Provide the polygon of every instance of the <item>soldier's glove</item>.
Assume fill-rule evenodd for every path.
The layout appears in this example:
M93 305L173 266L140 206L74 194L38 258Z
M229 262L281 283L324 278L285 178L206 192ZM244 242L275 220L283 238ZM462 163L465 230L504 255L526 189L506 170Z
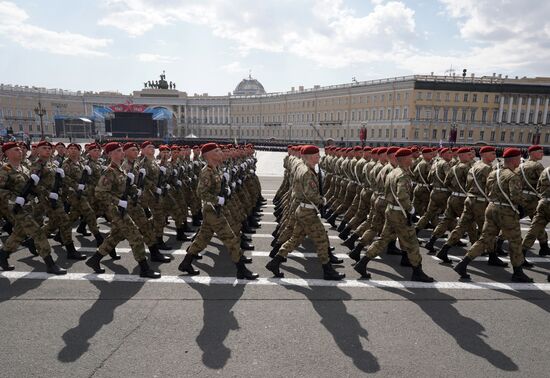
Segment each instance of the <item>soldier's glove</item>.
M15 205L16 204L20 206L23 206L25 203L25 199L22 197L16 197L15 201Z
M227 196L229 197L231 194L231 190L228 186L226 189Z
M143 190L139 189L137 191L137 197L141 197L142 193L142 191Z
M85 185L83 184L78 184L78 188L77 186L78 191L83 191L85 189Z
M178 179L176 182L177 186L181 187L182 185L182 181Z
M161 172L164 174L166 173L166 167L162 166L159 167Z
M139 173L142 174L143 178L144 177L146 176L146 172L145 168L141 168L140 170L139 168Z
M250 168L249 173L254 174L255 172L255 170L251 169Z
M64 178L65 176L64 170L61 168L56 168L55 172L59 174L61 178Z
M38 185L39 181L40 181L40 177L39 176L35 174L31 174L31 176L30 176L33 181L35 186Z
M412 226L413 224L413 215L415 211L414 206L409 213L408 211L406 215L407 220L407 224L408 226Z
M55 160L52 162L56 167L59 167L60 164L59 161Z
M526 216L525 211L523 207L524 206L518 205L519 218L522 219Z
M232 181L231 186L234 190L236 187L236 183L234 182L233 183Z
M227 181L229 182L230 181L230 177L229 173L225 172L224 171L223 176L226 180Z
M128 201L123 200L119 200L118 203L118 207L125 209L127 208L128 202Z
M155 193L159 195L163 194L162 193L162 189L157 187Z
M57 201L59 197L60 196L56 193L52 192L50 192L48 197L53 200Z
M135 175L133 173L129 172L128 171L127 176L130 180L130 185L133 185L134 183Z
M239 179L237 181L239 185L242 185L242 181L243 180Z
M221 207L222 206L225 204L225 198L220 196L218 196L218 203Z
M91 167L87 165L85 165L84 168L88 174L89 175L91 175L92 171L91 172Z
M168 184L165 185L166 190L170 190L171 188L172 187Z
M178 174L178 170L177 169L173 169L173 176L177 176Z

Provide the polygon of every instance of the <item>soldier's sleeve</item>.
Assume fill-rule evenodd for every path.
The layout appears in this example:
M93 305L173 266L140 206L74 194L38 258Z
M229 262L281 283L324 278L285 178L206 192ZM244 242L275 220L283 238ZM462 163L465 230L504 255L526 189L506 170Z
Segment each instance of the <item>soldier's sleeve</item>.
M69 163L67 159L63 164L63 169L65 173L65 176L63 180L63 186L66 192L69 193L75 193L78 185L78 181L76 181L74 169L74 165Z
M156 184L157 184L153 179L152 169L151 163L148 159L144 159L141 165L140 164L140 168L144 168L146 170L146 174L144 180L144 190L150 190L154 193L156 189Z
M35 194L39 195L40 196L48 196L50 189L45 186L43 180L40 180L38 185L34 186L33 190ZM37 161L36 161L31 165L30 170L31 174L35 174L41 177L43 172L44 167L42 163Z
M412 185L410 178L409 179L406 175L402 175L397 178L396 192L399 202L406 212L410 212L412 209L411 197Z
M17 195L10 190L8 186L9 182L9 174L10 166L4 165L0 170L0 199L5 205L10 201L14 201Z
M514 175L510 178L508 186L509 186L510 198L513 204L522 205L520 206L525 206L525 203L522 194L522 181L519 176L515 173L512 174Z
M316 175L311 172L307 172L301 179L300 185L301 183L303 193L307 201L314 205L318 205L322 204L323 200L320 194L318 183L318 179Z
M218 193L213 193L214 188L213 187L213 179L211 171L206 169L201 172L199 176L199 180L197 186L197 196L202 200L206 202L210 202L216 204L218 203Z
M98 183L95 188L95 195L98 200L104 204L110 203L114 205L118 205L119 198L113 195L112 188L114 181L114 174L111 169L107 169L100 178Z

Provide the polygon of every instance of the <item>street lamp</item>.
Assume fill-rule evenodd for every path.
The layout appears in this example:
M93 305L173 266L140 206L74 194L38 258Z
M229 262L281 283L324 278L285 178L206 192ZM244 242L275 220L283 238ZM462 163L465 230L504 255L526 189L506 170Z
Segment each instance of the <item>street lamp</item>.
M43 120L43 116L47 114L46 109L43 107L42 106L40 100L38 103L38 106L34 108L34 110L35 114L39 116L40 120L41 137L41 141L45 139L44 135Z

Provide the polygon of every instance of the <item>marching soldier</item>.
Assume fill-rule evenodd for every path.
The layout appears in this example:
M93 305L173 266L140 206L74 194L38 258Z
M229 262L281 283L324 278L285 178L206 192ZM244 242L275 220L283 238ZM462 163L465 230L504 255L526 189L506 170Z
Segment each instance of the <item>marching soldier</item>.
M531 223L529 230L523 240L522 245L522 250L525 257L527 251L532 247L537 237L543 233L546 233L545 227L550 221L550 167L546 167L542 172L538 181L536 188L541 197L538 203L535 214ZM540 256L548 256L548 252L542 249L538 252Z
M3 143L2 150L8 160L0 169L0 202L7 204L12 216L14 226L13 231L0 250L0 268L5 271L15 270L9 263L8 259L11 253L15 252L17 248L26 236L33 239L38 253L43 259L46 265L47 272L56 275L65 275L66 271L58 266L53 260L49 243L46 236L32 215L32 198L35 194L34 190L40 179L39 175L31 172L21 164L22 154L21 148L14 142Z
M231 260L235 263L237 270L236 278L241 279L254 280L258 278L258 274L252 272L246 268L245 264L251 262L251 259L243 256L239 244L239 238L233 231L225 215L223 214L222 209L225 204L226 200L222 191L222 182L219 167L222 162L223 154L217 144L213 143L207 143L201 148L202 155L208 164L200 171L197 189L197 195L203 202L202 212L203 216L203 222L194 240L187 250L186 255L178 268L181 271L190 275L195 275L200 273L192 267L192 262L207 245L214 234L216 234L230 252Z
M412 217L414 210L412 203L412 178L410 170L412 163L412 154L411 150L404 148L400 148L395 154L398 166L389 173L385 181L384 192L385 198L387 205L385 212L385 220L380 239L371 244L367 250L366 254L353 268L360 274L362 278L370 279L371 275L367 270L367 264L384 250L390 241L394 239L396 234L399 239L400 245L407 254L409 262L413 269L412 278L413 281L429 282L435 281L423 272L421 263L422 259L419 250L419 245L414 228L412 224Z
M413 204L416 212L414 216L422 217L425 213L429 203L431 188L430 186L429 175L432 165L432 160L434 156L434 149L428 147L422 148L422 158L417 159L417 165L412 169L414 180L416 183L413 194Z
M292 237L282 245L277 254L265 267L277 277L283 277L283 273L280 272L280 265L291 251L295 249L303 240L308 235L316 245L317 253L322 264L325 280L340 280L346 276L342 273L339 273L335 270L330 262L329 252L329 242L327 234L318 215L318 209L324 205L325 200L320 193L318 177L314 170L320 159L318 147L310 145L301 147L301 153L303 157L304 161L296 171L296 176L293 182L292 190L298 204L296 211L295 222Z
M110 164L103 172L96 188L96 197L101 203L102 208L105 209L108 218L111 224L111 230L104 242L100 245L97 252L85 262L90 267L98 274L106 273L100 265L100 260L115 248L117 244L124 240L128 240L135 259L138 263L140 268L140 276L150 278L160 278L160 274L149 267L146 258L142 235L140 233L138 228L130 217L127 212L129 196L132 191L135 177L132 173L124 173L121 167L124 155L121 144L116 142L110 142L105 147L105 151L110 159Z
M490 202L485 212L485 221L480 239L475 242L463 259L454 269L463 279L471 278L467 272L467 267L470 262L485 251L491 249L500 230L503 238L509 242L509 253L513 269L512 282L533 282L523 271L522 266L524 259L521 247L521 236L520 219L524 216L521 178L515 171L519 166L522 152L516 148L507 148L504 152L504 166L498 168L489 174L487 181L487 187L488 197Z

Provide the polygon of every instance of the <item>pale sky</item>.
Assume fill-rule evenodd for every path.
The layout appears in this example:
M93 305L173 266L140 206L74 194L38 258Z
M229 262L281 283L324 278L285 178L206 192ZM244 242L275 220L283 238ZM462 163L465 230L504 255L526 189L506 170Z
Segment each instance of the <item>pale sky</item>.
M78 90L117 90L125 94L141 89L145 81L158 79L158 75L165 69L167 80L176 82L178 89L194 94L226 95L250 72L263 84L267 92L287 91L291 87L350 83L354 76L358 81L414 74L443 74L452 66L459 75L464 67L476 75L507 74L511 76L550 76L550 1L530 0L459 0L407 1L357 0L98 0L38 0L0 1L0 83Z

